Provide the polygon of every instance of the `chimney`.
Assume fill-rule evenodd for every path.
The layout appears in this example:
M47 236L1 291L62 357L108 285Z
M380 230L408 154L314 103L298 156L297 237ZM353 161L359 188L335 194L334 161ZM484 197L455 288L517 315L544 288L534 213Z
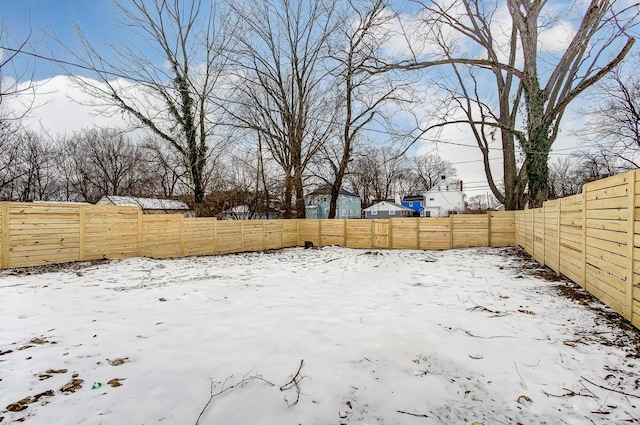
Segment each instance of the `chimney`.
M463 182L464 181L460 180L460 191L463 191Z

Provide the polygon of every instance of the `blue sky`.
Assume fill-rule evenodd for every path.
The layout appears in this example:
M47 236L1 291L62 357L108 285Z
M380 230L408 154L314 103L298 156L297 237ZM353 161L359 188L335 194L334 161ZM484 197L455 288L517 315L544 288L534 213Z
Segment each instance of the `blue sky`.
M2 47L17 47L20 41L25 39L29 32L29 27L33 28L30 40L30 49L35 52L44 56L55 56L62 59L71 59L58 42L54 40L53 35L65 45L70 46L77 43L73 22L77 21L92 41L99 41L110 26L110 22L113 18L113 7L110 0L0 0L0 18L10 38L1 40L8 45ZM35 62L34 79L39 80L63 73L59 66L46 61L39 60ZM16 75L11 75L14 70L6 70L5 74L23 79L31 76L31 71L35 60L24 56L15 61ZM28 76L23 70L29 70Z

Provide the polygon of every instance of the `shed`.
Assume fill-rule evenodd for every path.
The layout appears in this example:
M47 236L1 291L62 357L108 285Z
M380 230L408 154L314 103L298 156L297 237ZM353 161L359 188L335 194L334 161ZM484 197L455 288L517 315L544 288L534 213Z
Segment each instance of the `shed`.
M186 216L192 216L193 213L186 203L178 200L150 198L142 198L123 196L104 196L95 204L100 205L129 206L139 206L144 214L183 214Z
M405 207L394 202L386 201L381 201L363 210L365 213L365 218L389 218L410 217L414 216L415 212L412 208Z

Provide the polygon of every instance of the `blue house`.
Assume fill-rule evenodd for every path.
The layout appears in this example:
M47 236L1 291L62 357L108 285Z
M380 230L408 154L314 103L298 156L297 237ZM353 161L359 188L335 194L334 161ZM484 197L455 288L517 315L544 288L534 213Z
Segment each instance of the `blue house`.
M415 216L422 216L423 214L425 203L425 199L424 195L414 195L410 196L405 196L401 204L405 207L413 209L416 213Z
M331 186L324 186L305 196L306 218L328 218L330 206L331 190ZM337 204L336 218L361 218L362 211L361 204L361 200L359 196L353 193L347 191L341 188L338 195Z

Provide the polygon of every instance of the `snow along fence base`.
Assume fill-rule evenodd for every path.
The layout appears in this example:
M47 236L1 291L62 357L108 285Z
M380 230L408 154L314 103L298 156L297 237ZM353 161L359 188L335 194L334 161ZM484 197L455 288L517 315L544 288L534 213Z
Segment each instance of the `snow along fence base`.
M513 246L515 242L515 212L493 212L481 215L454 215L448 218L421 218L328 220L324 219L219 221L214 218L185 218L181 215L165 214L143 214L139 207L98 206L94 205L0 202L0 264L2 268L22 267L100 259L112 259L141 256L159 258L223 254L301 246L310 240L315 246L336 245L353 248L365 248L444 249L479 246Z
M581 194L546 202L542 208L516 212L516 243L523 248L538 262L569 278L629 320L634 326L640 329L640 171L633 171L585 184Z
M582 194L546 202L543 208L514 212L492 212L482 215L454 215L447 218L414 218L327 220L323 219L222 221L211 218L185 218L180 215L164 214L143 214L139 207L0 202L0 268L22 267L100 259L112 259L143 256L157 258L223 254L303 246L308 240L317 246L336 245L352 248L373 249L443 249L485 246L521 246L536 260L577 283L640 328L640 171L632 171L584 185Z

